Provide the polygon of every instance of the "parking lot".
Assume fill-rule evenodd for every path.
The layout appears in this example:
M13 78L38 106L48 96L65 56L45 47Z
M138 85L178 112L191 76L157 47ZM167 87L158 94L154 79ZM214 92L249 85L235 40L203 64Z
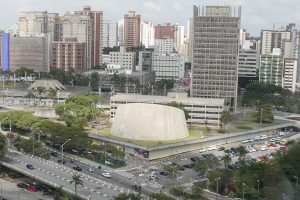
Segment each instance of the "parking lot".
M193 182L201 179L205 179L205 177L199 177L198 173L192 168L193 163L200 159L208 160L206 159L215 159L219 161L219 168L225 168L223 158L226 153L231 156L231 162L228 167L230 169L236 169L240 167L240 159L237 155L237 150L235 149L239 146L244 146L246 151L245 159L253 163L262 161L268 159L272 159L275 152L278 151L282 151L283 152L289 149L285 146L288 141L290 136L297 134L292 131L282 132L284 131L280 131L275 135L267 135L263 134L254 138L250 138L239 143L232 144L228 145L211 145L207 147L194 152L186 153L173 158L169 158L156 163L148 168L155 168L156 173L155 177L151 171L151 178L149 178L149 175L145 177L144 181L150 184L155 184L159 185L161 189L171 188L173 181L164 171L164 166L172 164L180 165L182 169L175 181L177 185L187 185Z

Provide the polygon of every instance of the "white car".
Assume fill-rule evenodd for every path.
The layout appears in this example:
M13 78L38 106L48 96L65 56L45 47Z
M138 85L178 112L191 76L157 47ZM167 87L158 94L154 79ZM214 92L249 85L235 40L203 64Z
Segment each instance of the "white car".
M241 143L248 143L250 141L248 140L245 140L241 141Z
M276 141L280 141L281 139L281 137L276 137L275 139Z
M253 139L258 140L262 139L261 138L260 136L257 136Z
M276 140L276 138L272 138L268 141L273 142L277 141Z
M205 148L201 148L199 151L200 153L205 152L208 150Z
M281 132L283 131L279 132L279 136L284 136L285 134L285 132Z
M111 173L107 172L103 172L105 173L102 173L102 177L103 176L107 178L111 178Z
M262 135L261 138L261 140L267 139L269 137L266 135Z
M210 145L212 146L208 146L207 149L209 151L218 149L217 148L217 146L215 145Z
M91 168L88 168L87 170L88 172L92 172L95 171Z
M263 151L268 150L268 147L266 146L261 146L260 150Z

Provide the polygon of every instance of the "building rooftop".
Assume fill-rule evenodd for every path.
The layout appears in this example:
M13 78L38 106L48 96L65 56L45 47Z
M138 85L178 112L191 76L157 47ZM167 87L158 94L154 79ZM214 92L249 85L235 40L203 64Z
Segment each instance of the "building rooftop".
M224 105L224 99L218 98L220 99L206 98L187 98L181 97L175 98L164 96L155 96L147 95L127 94L118 94L111 97L111 101L123 101L125 100L135 102L140 102L138 101L145 102L166 102L166 103L174 101L180 102L184 104L192 103L199 104L213 105L220 104Z

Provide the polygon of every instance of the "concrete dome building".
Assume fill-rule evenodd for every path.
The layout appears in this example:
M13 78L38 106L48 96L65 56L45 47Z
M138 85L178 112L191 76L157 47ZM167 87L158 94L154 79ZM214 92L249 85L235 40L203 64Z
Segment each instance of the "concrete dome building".
M113 122L112 129L112 134L118 137L129 139L140 140L149 140L156 141L173 140L185 138L189 136L185 117L184 112L180 109L174 107L154 104L136 103L129 104L119 105Z
M53 89L54 91L61 90L65 90L65 88L58 80L48 79L40 79L42 80L37 80L27 89L33 90L37 90L37 88L42 87L40 88L45 88L46 91L50 91L48 90Z

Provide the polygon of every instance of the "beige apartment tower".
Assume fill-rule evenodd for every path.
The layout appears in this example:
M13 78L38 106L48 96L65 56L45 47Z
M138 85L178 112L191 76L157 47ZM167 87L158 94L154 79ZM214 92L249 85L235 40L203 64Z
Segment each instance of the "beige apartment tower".
M124 44L125 48L129 48L136 47L140 46L140 29L141 19L140 15L136 15L135 12L136 11L129 11L127 15L126 13L124 16Z
M90 65L92 66L96 66L101 64L102 63L102 59L103 37L103 12L101 11L92 11L90 6L84 6L83 11L75 11L74 14L76 15L85 16L89 16L90 18L91 46L91 58Z
M208 98L225 98L225 104L231 111L235 111L237 103L238 71L239 32L240 28L241 7L219 6L206 6L200 7L194 6L193 11L193 28L192 32L193 36L193 49L192 72L191 97Z

